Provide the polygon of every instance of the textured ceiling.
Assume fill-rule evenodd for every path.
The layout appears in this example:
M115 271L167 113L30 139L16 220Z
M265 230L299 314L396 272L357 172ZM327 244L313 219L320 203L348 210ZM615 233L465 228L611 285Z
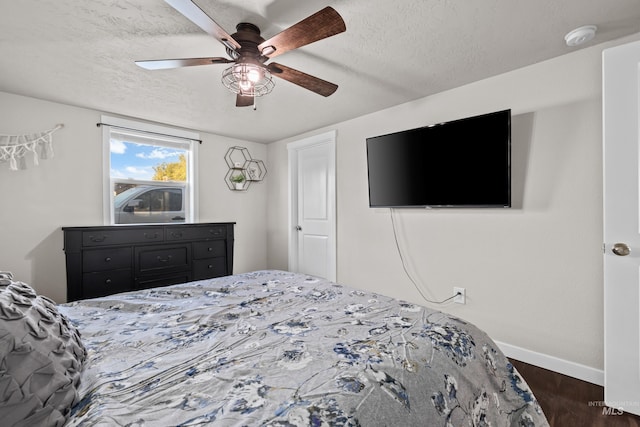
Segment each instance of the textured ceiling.
M257 109L235 107L235 96L220 84L224 64L148 72L134 64L134 60L219 56L227 56L222 45L162 0L22 0L0 2L0 91L18 94L258 142L270 142L396 105L573 51L564 44L564 34L577 27L594 23L600 30L587 46L640 32L640 0L396 0L321 0L196 0L197 4L231 35L237 22L251 22L260 27L266 39L326 6L333 6L345 20L348 31L279 56L277 62L340 85L338 91L327 99L278 78L273 93L257 99Z

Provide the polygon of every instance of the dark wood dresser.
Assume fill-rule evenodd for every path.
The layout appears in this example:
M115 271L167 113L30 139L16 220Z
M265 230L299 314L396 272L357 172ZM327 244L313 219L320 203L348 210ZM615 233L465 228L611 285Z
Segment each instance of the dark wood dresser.
M63 227L67 278L67 300L71 301L108 295L116 293L187 282L233 274L234 223L199 223L189 224L77 227Z

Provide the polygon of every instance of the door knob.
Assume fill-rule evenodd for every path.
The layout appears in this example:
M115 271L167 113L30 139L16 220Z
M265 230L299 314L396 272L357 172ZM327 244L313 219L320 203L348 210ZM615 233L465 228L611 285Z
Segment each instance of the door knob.
M623 243L615 243L613 246L612 251L615 255L620 256L626 256L630 254L631 250L629 246L627 244Z
M299 225L296 225L295 228L297 231L301 231L302 229L303 228Z

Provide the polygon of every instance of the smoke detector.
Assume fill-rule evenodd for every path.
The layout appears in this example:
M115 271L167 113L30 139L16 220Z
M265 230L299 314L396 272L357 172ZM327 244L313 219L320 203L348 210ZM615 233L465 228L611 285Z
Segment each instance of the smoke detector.
M589 41L594 38L597 28L595 25L587 25L575 29L571 31L565 35L565 41L568 46L572 47L580 45L585 43Z

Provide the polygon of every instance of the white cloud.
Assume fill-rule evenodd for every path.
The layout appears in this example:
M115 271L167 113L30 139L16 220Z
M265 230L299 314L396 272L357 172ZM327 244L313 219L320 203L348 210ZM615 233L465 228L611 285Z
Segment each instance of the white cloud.
M110 149L111 153L118 154L123 154L125 153L127 148L125 143L121 141L111 140L110 143Z
M118 179L126 179L147 180L151 180L154 173L153 169L150 167L139 167L130 166L120 169L111 169L111 177Z
M131 166L129 166L125 168L126 173L130 174L132 176L139 176L148 175L150 172L150 168L143 168Z
M165 159L169 157L176 157L183 153L182 152L176 151L171 151L167 149L163 148L157 148L153 150L148 154L140 153L136 153L136 157L147 159Z
M121 170L115 169L111 169L110 176L112 177L110 178L123 179L127 178L126 174L124 174Z

